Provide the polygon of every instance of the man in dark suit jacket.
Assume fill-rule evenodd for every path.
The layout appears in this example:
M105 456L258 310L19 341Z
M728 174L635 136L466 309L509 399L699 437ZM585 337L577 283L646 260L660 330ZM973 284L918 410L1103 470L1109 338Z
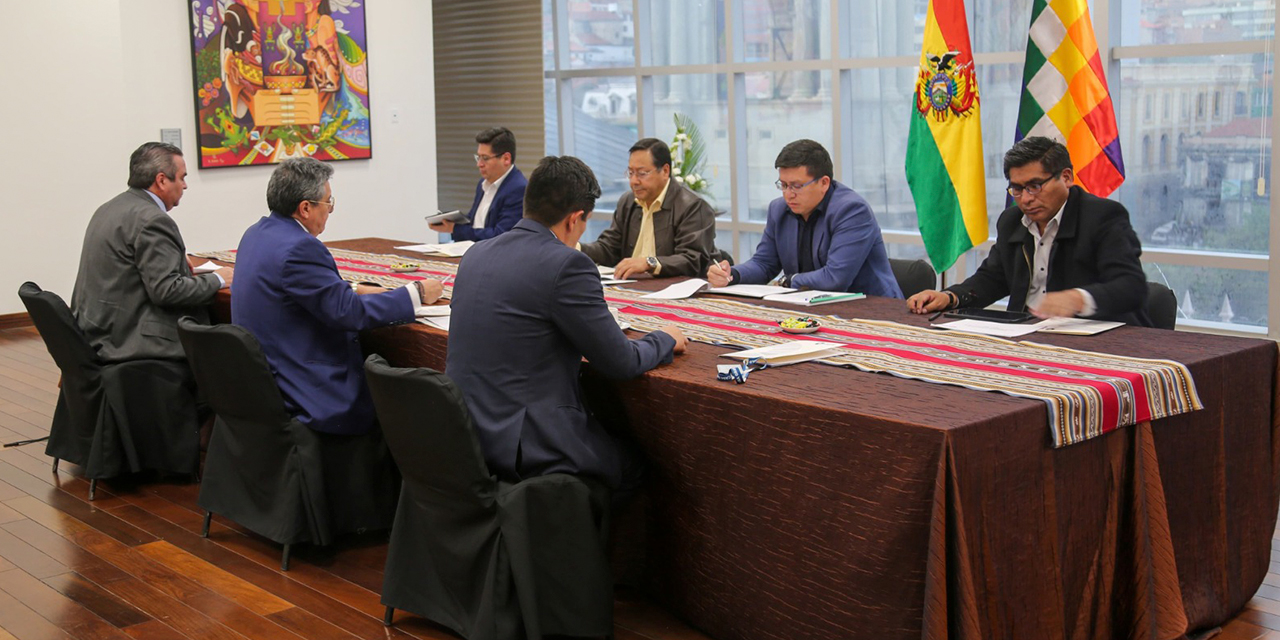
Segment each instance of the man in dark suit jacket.
M766 283L782 272L785 286L829 291L856 292L885 297L903 297L891 268L879 226L869 206L863 198L851 189L833 180L832 162L827 151L817 142L803 139L785 145L775 161L779 179L775 184L784 195L770 203L765 231L753 258L732 268L727 262L711 265L706 277L713 286Z
M185 314L207 320L206 306L220 288L230 285L233 270L225 268L213 273L193 275L186 258L186 250L180 231L168 211L177 206L186 187L186 166L180 149L168 144L148 141L131 154L128 189L97 209L87 227L71 304L81 330L106 363L143 359L186 360L177 336L176 321Z
M929 313L957 307L984 307L1008 295L1010 310L1028 310L1040 317L1086 317L1152 327L1145 310L1147 283L1140 261L1141 245L1130 224L1128 213L1119 203L1091 195L1074 184L1070 154L1062 144L1043 137L1028 137L1014 145L1004 157L1004 170L1015 205L1003 211L997 223L997 238L987 258L972 277L943 291L924 290L907 301L915 313Z
M354 436L375 430L373 406L364 379L363 361L357 331L410 322L418 305L435 301L442 293L440 281L420 281L389 291L359 295L340 276L330 251L315 237L322 233L335 204L329 182L333 168L309 157L283 161L273 173L267 189L267 202L272 212L245 231L237 251L237 280L232 292L232 321L254 333L278 382L287 408L300 422L319 432Z
M521 171L513 166L516 152L515 136L503 126L484 130L476 136L477 150L474 157L482 179L477 184L474 202L468 214L471 224L455 224L447 221L432 224L431 228L439 232L451 232L453 241L478 241L490 239L511 229L521 218L523 199L527 181Z
M709 204L671 175L671 153L666 143L654 138L645 138L631 147L627 173L631 190L619 198L610 226L593 242L581 244L579 248L601 266L614 267L614 278L624 279L646 272L656 277L679 276L697 277L705 271L715 253L715 215Z
M572 248L580 237L600 191L592 172L578 158L545 157L530 176L524 218L508 233L470 249L461 262L454 286L446 370L465 396L490 471L509 481L559 472L595 477L615 489L630 489L638 482L640 462L614 439L584 407L578 377L584 356L596 372L613 379L629 379L670 360L685 347L684 337L676 327L667 327L630 341L616 323L605 302L597 268L588 257Z

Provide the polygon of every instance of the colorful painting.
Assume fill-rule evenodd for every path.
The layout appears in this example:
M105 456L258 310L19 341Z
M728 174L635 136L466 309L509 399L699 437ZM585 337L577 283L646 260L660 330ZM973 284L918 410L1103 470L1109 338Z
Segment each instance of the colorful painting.
M313 157L322 161L371 158L367 46L365 11L362 0L191 0L193 72L201 169L276 163L291 157Z

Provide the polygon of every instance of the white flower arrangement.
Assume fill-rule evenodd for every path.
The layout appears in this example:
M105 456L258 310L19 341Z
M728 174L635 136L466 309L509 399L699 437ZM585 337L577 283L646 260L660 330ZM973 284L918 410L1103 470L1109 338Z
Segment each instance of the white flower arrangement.
M706 149L699 130L690 117L677 113L673 115L677 131L670 145L673 153L672 164L672 175L676 181L702 196L707 198L711 198L709 181L702 175Z

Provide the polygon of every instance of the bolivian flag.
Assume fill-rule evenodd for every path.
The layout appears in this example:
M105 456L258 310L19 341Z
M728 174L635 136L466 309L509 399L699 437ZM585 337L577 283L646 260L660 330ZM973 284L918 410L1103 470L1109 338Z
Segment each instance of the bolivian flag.
M930 0L926 23L906 157L906 175L916 205L918 222L931 263L939 273L950 268L960 254L985 241L988 237L983 150L979 109L979 96L963 0Z

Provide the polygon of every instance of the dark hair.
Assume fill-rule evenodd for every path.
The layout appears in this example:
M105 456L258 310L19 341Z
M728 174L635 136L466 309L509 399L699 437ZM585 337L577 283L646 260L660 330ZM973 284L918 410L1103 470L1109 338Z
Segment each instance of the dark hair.
M545 156L529 176L524 199L524 217L532 219L548 227L554 226L562 221L571 213L581 210L589 213L594 210L595 203L601 194L599 185L591 169L580 159L570 156Z
M499 156L505 153L510 153L513 164L516 157L516 142L514 134L508 129L504 127L495 127L483 131L476 135L475 140L478 144L486 144L490 146L494 155Z
M812 178L833 177L833 165L830 155L822 145L812 140L802 139L790 143L783 147L775 161L775 168L787 168L804 167Z
M671 153L669 148L666 143L661 140L654 138L646 138L638 141L629 149L629 153L633 153L646 150L649 151L655 167L660 171L663 167L671 164Z
M1047 173L1056 176L1066 169L1073 168L1069 152L1063 144L1054 140L1044 137L1032 136L1015 143L1011 149L1004 154L1003 161L1003 169L1004 175L1007 179L1011 169L1025 166L1033 162L1039 162Z
M288 216L292 216L303 201L318 201L324 197L324 185L335 172L331 166L313 158L290 158L280 163L270 178L266 191L267 203L270 211Z
M182 150L171 144L160 142L146 142L130 155L128 187L146 190L154 184L157 175L162 173L170 179L176 179L177 166L174 158L183 156Z

